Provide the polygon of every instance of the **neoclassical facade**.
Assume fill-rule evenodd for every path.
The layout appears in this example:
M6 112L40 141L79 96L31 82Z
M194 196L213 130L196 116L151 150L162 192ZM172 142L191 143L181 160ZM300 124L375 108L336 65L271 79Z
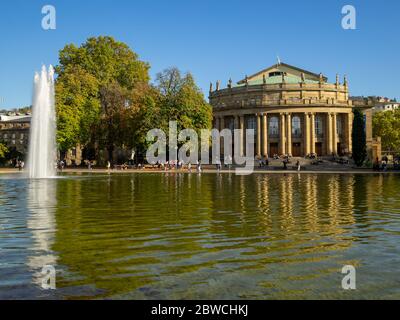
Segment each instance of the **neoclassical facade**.
M214 89L210 84L209 101L213 108L214 118L214 128L221 130L226 128L243 130L248 129L255 129L255 152L257 156L289 155L294 156L303 156L314 153L320 156L336 154L341 155L351 153L351 136L353 116L352 109L352 102L349 98L348 84L345 76L342 84L337 75L335 83L328 83L326 77L284 63L280 63L261 71L240 81L235 85L229 80L227 87L221 90L219 81ZM240 149L244 151L245 137L244 130L240 140Z

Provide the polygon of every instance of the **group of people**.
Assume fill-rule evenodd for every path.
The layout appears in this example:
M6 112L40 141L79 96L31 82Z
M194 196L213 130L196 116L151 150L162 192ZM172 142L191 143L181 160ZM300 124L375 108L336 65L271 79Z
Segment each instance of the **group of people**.
M284 155L283 158L282 163L283 165L283 169L286 170L288 169L288 166L291 162L291 157L288 155ZM301 164L299 159L297 159L295 166L293 168L298 171L302 170L301 169Z
M373 170L376 171L387 171L388 169L388 164L389 160L387 156L383 156L381 162L377 156L373 165ZM394 160L394 167L396 167L396 160Z
M23 160L17 160L17 161L16 165L20 172L21 171L24 169L25 164Z
M164 162L158 162L157 165L158 168L163 170L166 171L175 169L176 170L180 170L184 168L186 166L185 165L182 161L172 160L168 161L168 160ZM195 165L196 167L197 172L201 172L202 170L202 166L201 161L197 160ZM192 172L192 163L190 162L189 161L186 165L188 172Z
M259 159L258 157L259 165L260 168L269 166L269 164L268 155L262 157L260 155Z

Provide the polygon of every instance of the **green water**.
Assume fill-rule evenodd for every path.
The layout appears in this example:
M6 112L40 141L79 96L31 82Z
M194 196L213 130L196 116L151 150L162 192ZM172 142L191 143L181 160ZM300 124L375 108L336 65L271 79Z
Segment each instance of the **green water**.
M10 176L0 176L0 298L79 299L111 298L116 299L315 299L400 298L400 252L399 247L400 223L400 175L362 174L358 175L312 174L255 174L248 176L237 176L233 174L212 174L138 173L134 174L90 175L66 175L57 179L31 181ZM57 269L56 290L43 290L41 286L43 265L52 265ZM341 268L348 263L356 267L356 290L343 290Z

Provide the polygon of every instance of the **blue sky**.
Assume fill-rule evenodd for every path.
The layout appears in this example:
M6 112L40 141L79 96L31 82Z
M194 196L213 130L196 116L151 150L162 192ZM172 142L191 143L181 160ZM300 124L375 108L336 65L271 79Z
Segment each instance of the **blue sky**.
M283 1L205 0L190 1L164 0L128 1L84 0L49 0L45 1L27 0L2 1L0 5L0 23L1 37L0 58L0 109L27 105L31 103L32 81L35 70L39 70L42 64L57 64L59 50L67 43L81 44L89 36L110 35L126 43L139 54L141 59L151 63L151 76L170 66L176 66L182 70L192 72L203 91L207 93L210 81L220 80L224 86L230 76L235 81L275 63L277 54L282 61L317 73L322 72L333 82L336 74L347 74L352 95L379 95L399 98L400 51L399 32L400 0L341 1L335 0L324 1L314 0ZM57 30L44 31L41 27L41 8L47 4L54 5L57 11ZM344 30L341 26L341 8L348 3L356 7L357 13L357 30Z

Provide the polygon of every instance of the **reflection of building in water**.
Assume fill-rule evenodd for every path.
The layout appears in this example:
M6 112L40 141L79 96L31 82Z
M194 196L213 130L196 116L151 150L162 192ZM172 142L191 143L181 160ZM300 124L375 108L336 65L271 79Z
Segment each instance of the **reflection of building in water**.
M27 265L34 271L34 281L41 284L42 274L41 275L42 268L46 265L51 265L55 267L57 259L52 250L56 228L55 215L56 197L56 179L43 179L39 180L30 180L28 183L28 200L27 204L30 214L28 217L27 226L31 231L33 240L32 249L32 255L28 257Z
M289 174L285 176L277 175L259 175L256 181L256 202L258 209L262 215L262 225L266 226L267 221L269 224L268 229L272 227L277 228L282 231L290 237L291 232L302 231L315 232L327 232L327 234L338 235L344 233L343 227L354 222L353 210L354 206L354 176L350 175L346 176L332 175L327 176L322 175ZM243 201L241 198L240 203L243 208ZM340 190L348 190L345 193ZM249 193L245 194L249 199Z
M305 208L305 212L307 223L307 227L309 230L309 232L317 232L319 223L318 212L318 196L317 189L318 191L317 182L318 176L314 175L302 175L298 177L301 179L300 183L304 183L305 190L304 194Z

